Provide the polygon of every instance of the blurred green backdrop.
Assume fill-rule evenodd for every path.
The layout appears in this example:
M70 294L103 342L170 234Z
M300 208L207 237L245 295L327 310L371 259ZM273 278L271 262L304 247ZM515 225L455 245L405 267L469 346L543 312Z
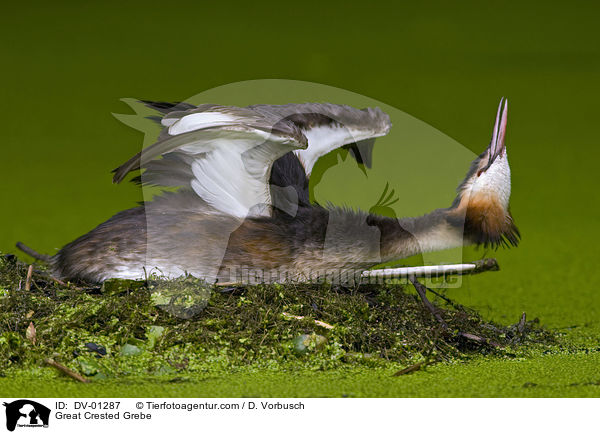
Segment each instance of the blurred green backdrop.
M599 7L591 2L512 2L366 3L356 7L347 2L243 2L104 2L100 4L27 2L5 6L0 21L2 40L2 107L4 123L0 164L2 202L0 252L15 252L14 243L20 241L48 254L141 198L141 194L132 184L112 185L109 171L138 151L143 135L113 119L111 112L129 112L119 98L128 97L177 101L219 85L244 80L270 78L312 81L347 89L393 106L428 123L478 154L487 145L494 110L501 95L510 98L508 144L513 176L512 211L524 238L519 248L495 253L504 271L471 278L452 294L458 299L503 322L515 322L523 309L552 327L580 325L587 340L597 335L600 309L600 274L597 270L599 209L597 187L600 52L598 29ZM478 257L486 252L468 249L467 256Z

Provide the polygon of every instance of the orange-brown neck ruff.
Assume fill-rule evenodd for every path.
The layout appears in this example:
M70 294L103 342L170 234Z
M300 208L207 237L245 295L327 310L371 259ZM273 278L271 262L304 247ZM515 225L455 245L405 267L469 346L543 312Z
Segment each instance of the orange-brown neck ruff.
M497 247L501 245L511 245L515 246L519 243L520 236L519 232L513 221L512 217L508 209L504 209L497 195L492 192L478 192L474 194L464 194L461 198L459 204L449 212L452 217L464 217L464 233L474 244L482 244L486 247L488 246Z

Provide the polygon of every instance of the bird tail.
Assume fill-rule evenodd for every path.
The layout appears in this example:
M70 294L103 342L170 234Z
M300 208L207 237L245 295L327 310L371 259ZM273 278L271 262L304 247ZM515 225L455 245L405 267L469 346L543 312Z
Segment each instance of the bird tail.
M20 242L16 242L16 247L28 255L34 258L42 261L47 263L51 262L51 258L52 258L50 255L42 254L34 250Z

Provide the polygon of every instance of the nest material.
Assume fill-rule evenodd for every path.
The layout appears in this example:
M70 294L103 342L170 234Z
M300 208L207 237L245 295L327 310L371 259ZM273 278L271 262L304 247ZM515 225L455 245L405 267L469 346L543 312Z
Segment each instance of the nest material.
M0 355L0 370L36 365L50 357L83 374L109 376L131 371L131 361L137 357L137 368L145 372L192 372L218 360L233 366L242 364L281 365L287 361L326 368L353 363L381 363L398 362L404 365L417 362L443 361L482 353L510 356L533 345L552 345L557 341L554 334L539 327L537 320L527 321L524 316L515 325L503 326L485 321L477 312L436 296L440 302L434 316L411 287L394 284L360 286L356 288L333 287L326 284L277 284L246 287L213 287L191 277L159 282L109 281L102 287L65 284L49 277L43 268L36 268L28 279L28 266L8 254L0 258ZM105 348L104 354L93 353L90 348ZM201 303L194 302L194 297L200 297ZM27 279L30 289L25 290Z

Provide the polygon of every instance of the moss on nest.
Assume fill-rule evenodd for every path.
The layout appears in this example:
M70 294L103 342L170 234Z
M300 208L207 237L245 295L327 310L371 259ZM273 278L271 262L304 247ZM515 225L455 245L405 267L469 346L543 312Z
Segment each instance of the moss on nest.
M252 364L258 367L299 366L318 369L325 369L352 364L377 365L398 362L403 365L425 360L442 361L484 353L509 357L526 352L532 347L556 345L556 335L539 327L537 320L502 326L484 321L477 312L445 301L439 311L448 327L444 328L424 305L412 289L397 284L363 285L356 288L333 287L326 284L277 284L246 287L213 287L191 277L168 281L110 281L101 286L76 287L62 284L48 277L43 267L36 267L29 292L24 290L28 265L7 254L0 258L0 371L39 366L49 357L88 377L99 379L136 373L178 375L188 372L207 372L216 366L234 369L238 366Z

